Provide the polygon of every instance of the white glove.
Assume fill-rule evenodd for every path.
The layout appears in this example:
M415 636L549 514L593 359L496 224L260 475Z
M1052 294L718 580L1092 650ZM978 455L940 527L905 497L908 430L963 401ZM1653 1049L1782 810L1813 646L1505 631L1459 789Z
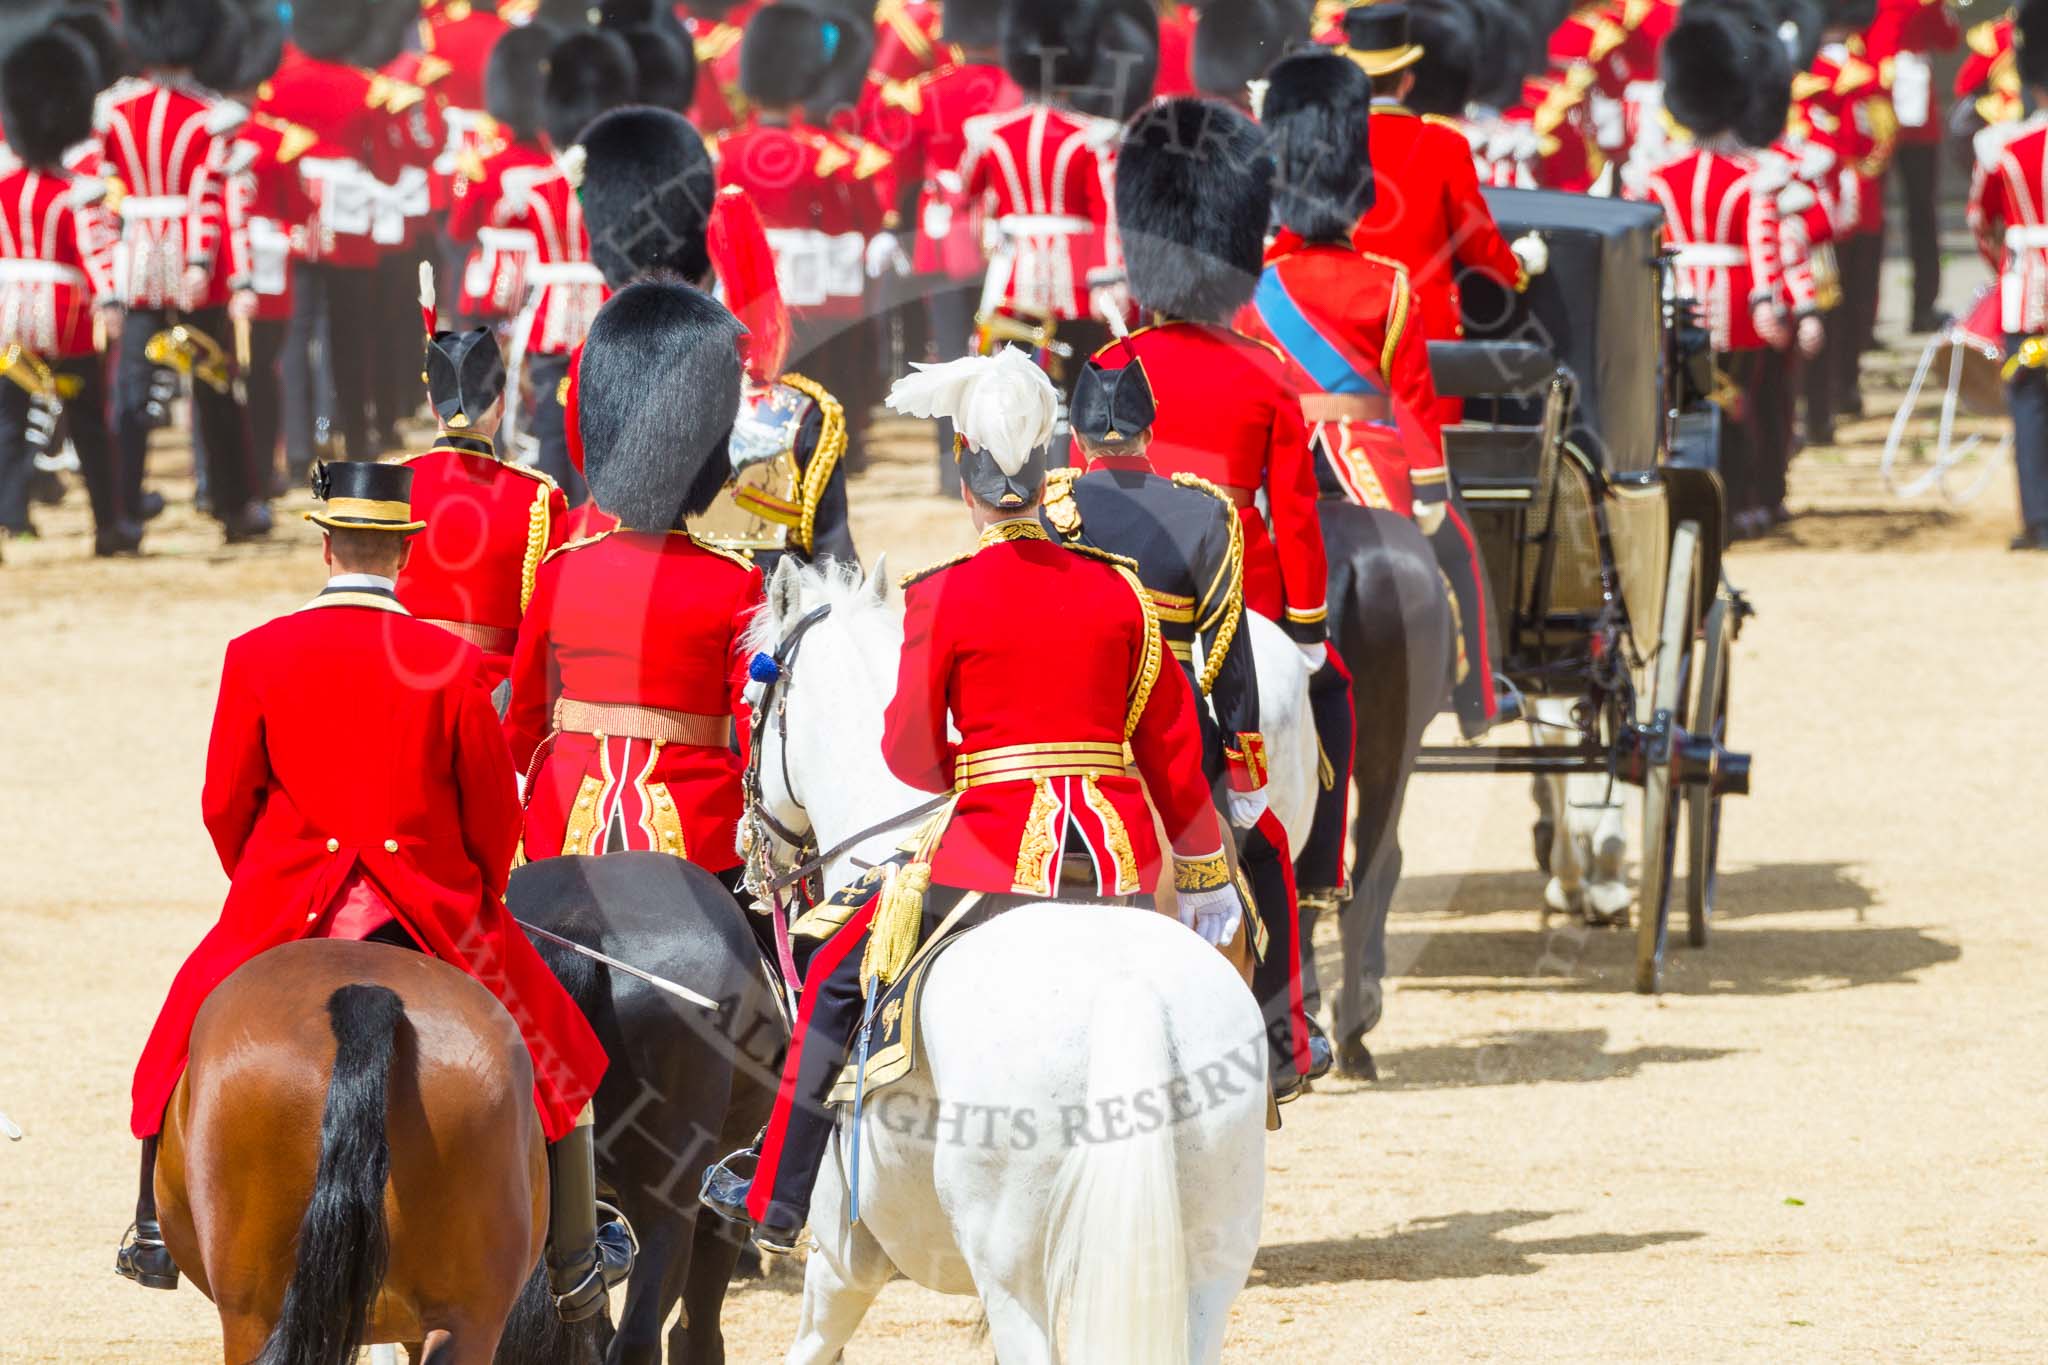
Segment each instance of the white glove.
M1242 903L1234 887L1228 885L1209 890L1177 893L1180 922L1195 930L1209 945L1220 948L1226 946L1234 939L1242 919Z
M895 234L883 231L870 239L865 251L865 268L868 279L877 279L888 273L904 275L910 274L911 264L905 255Z
M1772 349L1782 351L1790 344L1792 337L1783 317L1774 301L1765 299L1752 304L1752 321L1759 335Z
M1825 342L1825 324L1819 315L1809 314L1800 318L1797 325L1797 342L1801 355L1809 359L1819 355Z
M1546 273L1549 265L1549 253L1547 244L1537 233L1529 232L1510 243L1510 249L1528 276L1533 277Z
M1327 662L1327 646L1325 642L1319 642L1312 644L1296 644L1307 664L1311 673L1319 672Z
M1412 516L1417 526L1426 537L1433 537L1443 525L1447 516L1447 503L1443 501L1417 502L1412 505Z
M1248 830L1254 827L1269 808L1269 801L1264 789L1250 792L1241 792L1233 790L1226 792L1229 819L1233 826L1242 830Z

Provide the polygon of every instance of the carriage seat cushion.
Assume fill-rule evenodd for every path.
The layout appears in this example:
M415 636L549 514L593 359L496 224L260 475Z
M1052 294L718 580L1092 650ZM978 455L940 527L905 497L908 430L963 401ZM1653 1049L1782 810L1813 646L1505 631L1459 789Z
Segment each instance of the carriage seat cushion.
M1541 427L1484 425L1470 423L1444 428L1446 460L1462 489L1518 488L1536 494L1542 475L1545 450L1545 430Z
M1528 342L1506 341L1468 341L1460 342L1430 342L1428 347L1430 368L1439 395L1449 398L1471 398L1536 394L1547 386L1558 368L1555 358L1544 348Z

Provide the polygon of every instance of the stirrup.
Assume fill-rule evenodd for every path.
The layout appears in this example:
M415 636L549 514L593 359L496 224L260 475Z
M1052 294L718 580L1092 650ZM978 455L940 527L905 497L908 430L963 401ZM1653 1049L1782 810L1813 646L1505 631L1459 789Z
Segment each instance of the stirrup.
M590 1252L590 1267L574 1285L558 1293L550 1286L552 1303L559 1319L565 1323L576 1323L595 1315L604 1306L610 1289L628 1279L640 1252L640 1244L630 1222L618 1208L601 1200L594 1203L598 1214L610 1216L599 1222ZM624 1246L617 1244L621 1233L624 1240Z
M117 1275L151 1289L176 1290L180 1277L177 1268L160 1236L145 1233L140 1222L129 1224L118 1248L115 1268ZM152 1231L161 1231L152 1223Z
M704 1207L728 1221L748 1227L752 1221L744 1206L745 1193L751 1184L751 1175L743 1175L734 1168L736 1163L744 1161L759 1162L759 1147L747 1147L729 1154L706 1168L700 1180L699 1201Z

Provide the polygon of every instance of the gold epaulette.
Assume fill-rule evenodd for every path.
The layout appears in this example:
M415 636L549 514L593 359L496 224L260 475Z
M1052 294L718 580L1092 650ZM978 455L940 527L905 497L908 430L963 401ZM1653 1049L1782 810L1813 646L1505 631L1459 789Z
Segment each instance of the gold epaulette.
M1132 575L1136 574L1140 566L1136 559L1090 545L1077 543L1064 547L1075 552L1104 562L1121 569Z
M685 535L696 546L745 569L752 570L756 567L752 559L739 551L727 548L709 541L689 531L672 533Z
M1069 539L1080 535L1083 523L1082 516L1073 495L1073 486L1082 471L1076 467L1068 466L1049 471L1046 480L1043 507L1046 519L1058 534Z
M888 25L919 62L929 61L933 50L929 38L908 14L903 0L883 0L877 11L877 18Z
M2001 51L1998 20L1986 20L1968 29L1965 35L1965 42L1971 52L1985 59L1995 58Z
M913 116L921 112L923 105L922 89L925 82L935 72L927 72L907 79L885 80L880 87L879 99L882 104Z
M1876 79L1878 74L1877 69L1852 56L1843 66L1834 85L1834 94L1846 95L1862 88Z
M1604 15L1591 20L1593 36L1589 43L1588 56L1591 61L1600 62L1628 40L1628 31Z
M743 35L739 27L719 21L694 40L695 55L699 63L714 61L723 57L739 44Z
M370 85L364 101L368 107L398 114L425 99L425 91L418 86L380 73L372 73Z
M1426 113L1421 116L1424 123L1443 127L1459 133L1461 137L1465 134L1463 126L1456 120L1447 116L1433 113Z
M797 136L815 151L816 157L812 170L819 179L828 178L854 161L854 155L843 144L820 134L801 132Z
M862 140L858 143L853 172L856 179L866 180L890 165L893 159L887 151L873 143Z
M1656 9L1656 0L1627 0L1622 13L1622 24L1632 32L1639 28L1642 24Z
M830 478L842 459L848 444L848 434L843 405L823 385L800 374L785 372L778 381L811 399L819 409L821 421L817 444L804 467L799 488L801 515L796 538L798 548L807 556L813 553L817 512Z
M899 580L899 587L907 589L937 575L946 570L966 562L974 557L974 552L970 551L930 565L922 569L906 575Z
M1831 88L1831 82L1819 75L1810 71L1800 73L1794 77L1791 93L1794 101L1804 103L1823 93L1827 93Z
M550 492L559 487L553 477L537 466L519 463L508 460L501 460L501 466L508 471L542 483Z
M442 58L428 54L422 54L415 74L414 83L421 87L429 86L440 81L453 71L453 64Z
M556 558L575 550L595 544L612 535L617 528L611 528L591 535L567 542L546 554L542 562L551 562Z

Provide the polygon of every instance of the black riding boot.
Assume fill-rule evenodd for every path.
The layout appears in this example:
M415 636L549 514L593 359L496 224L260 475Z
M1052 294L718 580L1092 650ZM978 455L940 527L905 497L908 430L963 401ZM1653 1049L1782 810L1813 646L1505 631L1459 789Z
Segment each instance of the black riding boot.
M597 1202L592 1124L584 1121L548 1150L550 1174L550 1225L545 1257L557 1314L565 1322L579 1322L596 1314L605 1306L607 1290L628 1278L638 1248L633 1233L619 1211ZM600 1227L596 1215L600 1208L616 1216Z
M179 1272L162 1238L154 1192L154 1171L158 1139L152 1136L142 1141L138 1203L135 1222L117 1252L116 1269L118 1274L148 1288L174 1290L179 1284Z

